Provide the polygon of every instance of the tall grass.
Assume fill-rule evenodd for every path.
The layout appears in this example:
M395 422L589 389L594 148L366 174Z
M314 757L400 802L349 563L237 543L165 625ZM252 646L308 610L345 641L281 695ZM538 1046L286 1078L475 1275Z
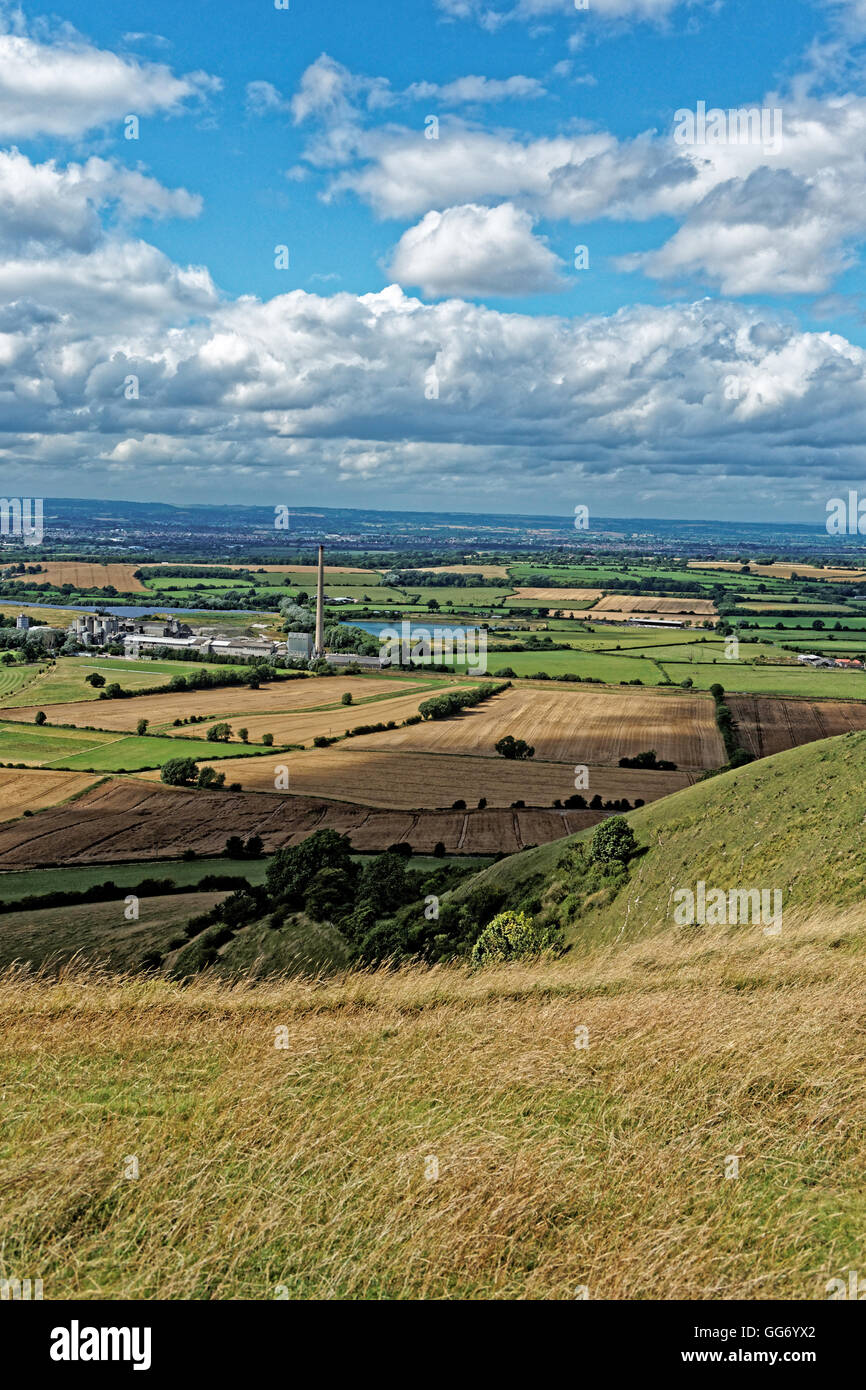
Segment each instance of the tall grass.
M852 915L787 924L783 938L767 939L758 928L687 930L557 961L469 972L463 968L407 969L229 987L203 977L184 988L154 977L121 978L72 966L54 980L12 969L0 977L4 1125L0 1153L0 1277L42 1277L46 1298L354 1298L570 1299L585 1285L593 1298L824 1298L826 1280L866 1264L864 1021L861 918ZM739 1178L725 1178L729 1156L739 1156ZM135 1156L140 1176L124 1177L124 1164ZM579 1027L588 1029L588 1048L575 1047Z

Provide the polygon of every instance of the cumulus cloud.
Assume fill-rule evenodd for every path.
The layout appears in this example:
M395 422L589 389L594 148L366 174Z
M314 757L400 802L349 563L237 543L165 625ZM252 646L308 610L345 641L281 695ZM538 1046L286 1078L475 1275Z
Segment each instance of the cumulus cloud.
M562 288L562 262L533 231L533 220L528 213L508 203L489 208L473 204L450 208L443 212L433 211L404 234L396 248L389 273L402 285L419 287L427 296L512 296L538 293Z
M93 157L82 164L72 163L62 167L52 160L36 165L16 149L0 152L0 243L7 252L28 249L87 251L94 249L104 236L100 211L111 208L123 219L197 216L201 209L201 199L183 189L169 190L145 173L128 169L111 160Z
M29 35L20 21L0 32L0 139L21 140L43 135L73 138L133 114L143 117L159 113L176 114L192 99L199 99L220 88L219 80L199 71L177 77L167 65L142 61L100 49L66 28L49 41Z

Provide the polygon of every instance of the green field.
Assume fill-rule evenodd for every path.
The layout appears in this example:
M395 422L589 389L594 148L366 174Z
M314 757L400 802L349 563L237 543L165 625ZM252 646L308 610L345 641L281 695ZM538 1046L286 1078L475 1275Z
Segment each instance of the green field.
M697 689L707 689L717 681L730 693L741 693L843 699L866 699L866 672L825 670L816 670L798 665L784 666L759 666L721 659L718 663L689 665L661 661L672 681L680 681L687 673Z
M164 738L157 736L120 735L110 731L70 729L3 721L0 725L0 762L11 764L21 763L67 770L107 772L136 771L159 767L172 758L192 757L198 760L205 760L261 754L271 751L263 745L244 745L207 742L203 739Z
M254 885L263 884L270 856L254 859L234 859L226 857L199 858L192 860L139 860L129 862L37 869L0 873L0 900L9 904L25 897L56 892L80 892L109 882L121 889L129 889L148 879L170 880L179 887L192 889L205 877L216 874L242 877ZM493 856L446 855L442 857L415 855L406 863L407 871L430 873L445 865L472 866L480 870L492 862ZM351 857L363 863L370 855L357 854ZM3 918L0 914L0 935Z
M240 671L243 667L205 663L142 661L97 656L61 657L53 665L46 663L17 667L0 667L0 708L11 708L22 705L47 705L84 700L98 700L100 693L87 682L87 677L95 672L103 676L107 684L116 681L125 689L138 691L162 684L174 674L189 675L203 668L213 672Z

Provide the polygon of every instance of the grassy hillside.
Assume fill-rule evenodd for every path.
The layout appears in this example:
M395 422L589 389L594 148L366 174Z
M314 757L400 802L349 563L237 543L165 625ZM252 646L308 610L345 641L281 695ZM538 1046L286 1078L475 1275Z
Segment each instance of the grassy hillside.
M703 880L708 887L781 889L785 919L794 921L830 909L844 909L863 902L863 824L866 813L866 733L862 731L800 747L711 778L629 814L627 818L642 849L621 880L615 876L601 883L575 859L571 846L591 839L591 831L501 860L457 890L453 901L464 902L481 888L500 895L505 906L523 906L563 926L566 941L580 947L599 942L638 937L673 928L673 893Z

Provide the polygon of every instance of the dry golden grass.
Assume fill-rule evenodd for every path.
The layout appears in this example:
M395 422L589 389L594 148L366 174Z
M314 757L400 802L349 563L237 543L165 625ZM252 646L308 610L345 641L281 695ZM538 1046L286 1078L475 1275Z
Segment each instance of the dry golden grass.
M58 585L69 583L80 589L101 588L112 585L120 592L146 592L143 583L134 577L134 572L139 566L129 564L68 561L40 561L43 573L31 577L35 585L47 584Z
M183 989L157 979L67 974L55 983L10 972L0 980L0 1053L4 1092L4 1198L0 1212L0 1277L42 1277L46 1298L119 1299L564 1299L587 1285L592 1299L824 1299L826 1280L862 1266L866 1148L862 919L807 922L770 941L758 929L646 940L551 963L468 972L459 968L417 969L230 988L202 979ZM740 1155L739 1179L725 1180L727 1156ZM123 1177L131 1155L139 1161L138 1179ZM588 1048L575 1048L575 1029L588 1029Z
M76 795L100 780L99 774L30 769L0 769L0 821L14 820L28 810L34 811L57 805Z
M227 784L239 783L244 791L274 791L278 768L289 768L289 792L295 796L321 796L361 805L399 810L451 807L456 799L464 799L471 808L483 796L491 806L508 808L519 799L531 806L550 807L555 799L564 800L575 793L575 766L562 762L517 762L497 758L381 750L368 746L367 735L336 747L256 757L220 759L211 766L225 773ZM614 767L592 767L587 800L598 792L604 799L654 800L690 784L695 777L687 772L650 772ZM142 779L157 780L160 774L156 771L139 774Z
M537 760L592 765L616 765L620 758L654 748L659 758L677 763L679 768L707 770L725 762L723 746L715 723L713 702L708 695L665 694L648 691L605 691L521 686L507 691L451 720L429 722L394 731L362 736L352 747L450 754L479 754L498 759L494 743L507 734L526 740L535 747Z
M133 697L117 701L81 701L50 705L50 722L115 731L134 731L140 718L148 719L151 732L169 726L174 719L202 715L218 718L293 711L338 704L343 691L350 691L359 705L354 723L379 722L378 717L366 716L362 711L378 709L378 704L360 705L363 700L399 692L403 689L419 690L417 679L348 676L344 677L310 677L303 680L279 680L255 690L244 687L226 687L210 690ZM5 716L15 721L32 722L39 706L6 708ZM154 672L154 685L166 677ZM425 692L417 696L416 705L425 698ZM123 684L122 671L117 678Z

